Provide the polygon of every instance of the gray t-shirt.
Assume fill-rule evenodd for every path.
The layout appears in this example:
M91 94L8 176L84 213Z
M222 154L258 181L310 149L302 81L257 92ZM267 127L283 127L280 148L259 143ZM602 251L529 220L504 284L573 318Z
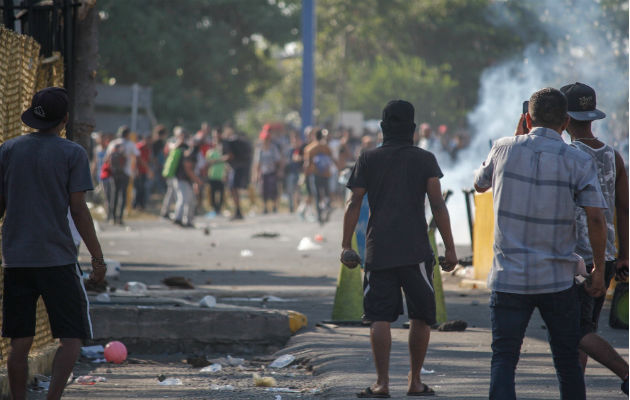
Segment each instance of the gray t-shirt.
M6 209L2 229L2 257L4 267L45 267L72 264L77 262L77 250L73 242L67 216L69 204L70 193L87 191L93 189L87 153L80 145L52 134L43 134L37 132L11 139L0 146L0 192L4 200Z

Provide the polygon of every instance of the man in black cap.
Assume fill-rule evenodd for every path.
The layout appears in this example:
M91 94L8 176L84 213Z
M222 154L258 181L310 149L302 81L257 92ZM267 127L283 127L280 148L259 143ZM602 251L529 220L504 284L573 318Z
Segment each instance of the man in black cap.
M628 181L622 156L610 146L600 141L592 132L592 121L605 118L605 114L596 108L596 92L586 84L577 82L560 88L568 100L568 113L571 119L566 130L571 136L573 146L590 155L596 163L601 190L608 207L604 211L607 224L606 256L604 282L606 290L615 274L620 281L626 279L628 274ZM584 371L589 356L602 363L622 379L622 390L628 395L628 364L603 338L596 334L600 314L606 295L595 298L588 295L582 286L578 293L580 298L581 310L580 326L581 330L580 349L580 362ZM584 259L588 274L593 270L593 252L590 245L586 216L582 208L576 207L577 239L576 253ZM615 244L615 209L619 249Z
M52 376L47 399L59 399L79 354L82 339L88 339L92 336L88 301L67 216L68 208L76 227L92 257L91 282L98 283L104 279L106 267L90 214L85 201L85 191L93 189L86 151L78 144L59 137L68 120L68 97L64 88L49 87L35 94L30 108L22 114L22 122L39 131L6 141L0 148L0 215L4 216L2 227L2 252L4 278L2 336L11 338L7 364L11 395L14 400L25 399L28 371L27 358L35 333L37 300L41 295L45 303L53 337L60 339L60 345L54 359Z
M351 239L358 220L363 196L369 195L370 215L367 231L364 288L364 319L371 322L371 337L377 375L377 382L356 395L361 398L389 397L389 356L391 345L390 323L395 321L404 310L400 287L404 290L410 322L409 343L411 369L408 378L408 395L415 396L434 395L434 391L421 381L420 374L429 341L431 325L436 324L435 300L432 280L434 261L434 255L428 239L424 207L427 194L433 215L445 245L445 261L442 267L446 272L452 270L457 263L447 208L443 199L439 180L443 175L432 153L413 146L414 120L414 107L403 99L388 102L384 110L381 125L385 141L381 147L366 151L360 156L353 170L347 186L352 192L344 217L341 261L348 267L357 267L357 256L351 248Z

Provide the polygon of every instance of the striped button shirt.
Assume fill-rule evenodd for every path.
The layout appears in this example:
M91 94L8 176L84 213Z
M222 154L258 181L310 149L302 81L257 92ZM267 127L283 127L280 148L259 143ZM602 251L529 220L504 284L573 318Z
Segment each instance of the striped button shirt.
M499 139L494 144L487 159L476 173L475 184L483 188L492 187L494 199L494 255L492 268L488 278L488 287L495 291L524 294L552 293L567 289L572 286L578 260L574 252L576 245L576 218L575 205L603 208L607 206L600 189L596 166L591 156L566 144L555 130L537 127L530 134Z

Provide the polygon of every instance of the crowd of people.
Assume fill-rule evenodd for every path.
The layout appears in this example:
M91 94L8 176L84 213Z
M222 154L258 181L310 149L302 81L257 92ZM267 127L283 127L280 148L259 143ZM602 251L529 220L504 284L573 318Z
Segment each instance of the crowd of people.
M362 136L355 135L351 128L326 129L319 127L307 127L303 132L280 123L265 123L255 141L237 131L230 123L213 127L204 122L194 134L179 126L173 127L171 135L164 125L156 125L152 132L143 136L132 132L127 126L121 126L116 133L95 132L92 136L91 168L98 192L106 207L108 222L122 225L128 200L132 209L144 210L151 205L159 209L160 215L183 227L193 227L195 214L209 212L216 216L228 215L235 220L244 219L241 197L245 192L249 200L248 209L265 213L277 213L282 199L290 213L296 213L303 219L326 223L334 205L344 204L345 186L351 168L361 153L382 143L382 134L365 131ZM415 133L413 142L419 147L454 159L458 151L469 143L466 134L451 135L445 125L439 125L435 134L429 124L423 123ZM228 208L226 200L228 196L231 201Z

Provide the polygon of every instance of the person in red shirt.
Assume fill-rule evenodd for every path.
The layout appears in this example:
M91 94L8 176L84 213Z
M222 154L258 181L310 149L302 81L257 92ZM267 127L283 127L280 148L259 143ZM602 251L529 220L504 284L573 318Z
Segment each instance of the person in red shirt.
M134 180L135 195L133 203L133 208L135 209L144 210L146 207L149 193L147 189L149 181L153 178L153 170L152 166L153 162L152 145L152 139L151 135L147 135L135 145L140 154L137 158L137 174Z

